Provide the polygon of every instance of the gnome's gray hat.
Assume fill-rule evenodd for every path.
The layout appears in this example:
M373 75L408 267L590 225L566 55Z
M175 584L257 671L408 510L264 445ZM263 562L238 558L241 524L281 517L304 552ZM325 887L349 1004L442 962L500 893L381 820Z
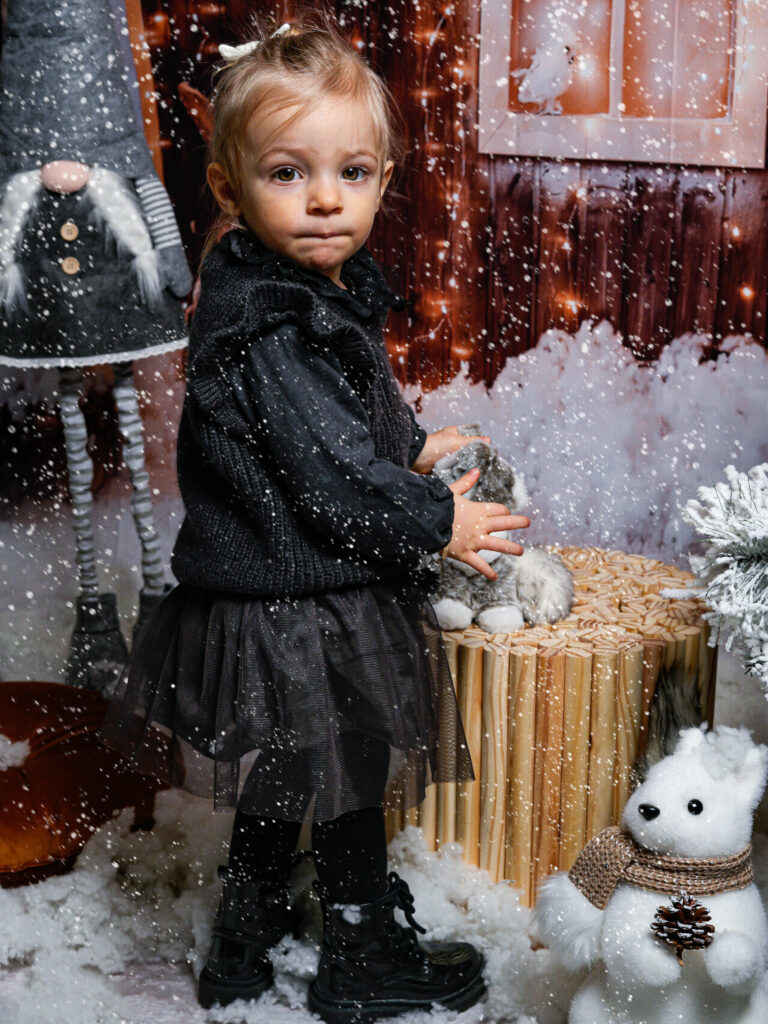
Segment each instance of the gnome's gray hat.
M132 95L137 90L135 71L125 68L125 41L128 32L124 7L113 0L7 0L7 25L0 63L0 183L16 172L28 170L54 160L74 160L111 170L133 179L154 173L150 152L136 115Z

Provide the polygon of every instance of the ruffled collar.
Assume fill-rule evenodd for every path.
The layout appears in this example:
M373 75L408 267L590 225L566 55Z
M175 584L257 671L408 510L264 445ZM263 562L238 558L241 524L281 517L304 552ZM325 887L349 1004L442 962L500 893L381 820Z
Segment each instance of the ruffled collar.
M237 257L257 265L264 277L307 284L318 294L331 299L346 307L356 316L366 320L374 316L381 318L388 308L402 309L405 303L403 298L390 289L377 262L364 245L343 264L341 277L348 290L338 286L324 274L302 267L289 257L277 253L265 246L257 236L248 229L234 228L224 235L219 244L227 249Z

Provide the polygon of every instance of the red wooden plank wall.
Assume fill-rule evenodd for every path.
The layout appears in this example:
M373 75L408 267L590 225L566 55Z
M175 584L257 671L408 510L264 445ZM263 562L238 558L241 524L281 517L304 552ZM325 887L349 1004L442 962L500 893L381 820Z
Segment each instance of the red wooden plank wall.
M477 82L480 18L480 0L336 0L336 16L364 45L364 52L392 88L408 126L410 154L393 215L376 223L370 248L392 271L391 280L409 299L408 309L390 320L388 344L400 380L421 381L426 390L449 378L466 358L473 379L492 382L507 357L530 348L548 327L574 330L585 318L608 318L639 358L654 359L670 339L689 330L707 332L714 350L727 333L750 333L765 345L768 179L764 171L487 156L477 152ZM205 149L175 93L182 78L207 91L218 41L237 41L251 11L273 14L282 22L310 4L256 0L142 0L158 85L165 101L160 110L167 178L192 255L199 253L209 205L200 199Z

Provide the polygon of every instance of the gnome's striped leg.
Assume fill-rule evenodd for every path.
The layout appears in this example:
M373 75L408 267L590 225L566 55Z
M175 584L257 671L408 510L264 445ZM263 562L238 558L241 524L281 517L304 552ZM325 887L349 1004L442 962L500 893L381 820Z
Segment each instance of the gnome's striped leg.
M119 627L115 593L99 594L94 545L91 486L93 471L87 448L87 434L85 420L78 406L83 374L76 367L61 370L60 378L61 388L60 407L66 448L76 541L77 563L81 593L77 600L76 620L64 669L65 681L71 685L106 691L114 684L127 658L127 649Z
M98 595L98 582L94 552L94 542L91 486L93 475L92 463L87 450L87 434L85 420L79 406L79 400L83 373L77 368L62 369L60 376L61 388L60 407L65 443L69 476L69 489L72 503L76 545L76 559L81 592L85 596L92 597Z
M130 473L132 488L131 509L141 545L143 590L148 595L162 594L164 587L164 567L159 539L154 525L148 473L145 464L145 453L142 428L131 363L113 364L114 378L114 395L117 408L119 428L124 441L123 455Z
M154 525L148 474L145 463L145 453L142 428L133 376L132 363L113 364L114 378L114 395L118 413L119 428L124 440L123 454L131 476L132 488L131 508L142 551L142 574L143 584L139 596L139 613L133 629L134 639L155 608L172 587L164 582L164 568L159 539Z

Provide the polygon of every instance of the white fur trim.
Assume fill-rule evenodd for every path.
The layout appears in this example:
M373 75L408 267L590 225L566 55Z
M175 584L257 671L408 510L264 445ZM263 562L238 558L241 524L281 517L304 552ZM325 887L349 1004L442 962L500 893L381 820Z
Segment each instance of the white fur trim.
M28 312L28 305L24 291L24 279L21 268L17 262L13 262L0 279L0 308L4 306L10 311L16 306L17 302L25 312Z
M101 167L91 167L87 189L96 210L103 217L117 242L123 245L134 255L133 268L136 273L142 299L146 304L153 305L159 300L161 291L156 253L136 195L125 178L116 173Z
M156 254L154 250L136 255L132 263L132 268L136 274L142 301L151 308L160 302L161 294L160 280Z
M77 366L94 366L125 362L131 362L177 350L187 347L189 338L186 336L180 339L137 350L111 353L97 353L88 356L68 357L58 357L16 358L0 355L0 365L8 365L23 368L59 368Z
M592 965L598 959L604 912L595 907L571 882L565 872L556 872L542 881L536 906L533 913L533 931L536 938L550 946L553 953L566 969L573 972Z
M19 302L25 309L24 281L21 269L16 261L16 249L34 199L42 187L39 170L16 173L7 181L0 206L0 309L4 306L10 311Z

